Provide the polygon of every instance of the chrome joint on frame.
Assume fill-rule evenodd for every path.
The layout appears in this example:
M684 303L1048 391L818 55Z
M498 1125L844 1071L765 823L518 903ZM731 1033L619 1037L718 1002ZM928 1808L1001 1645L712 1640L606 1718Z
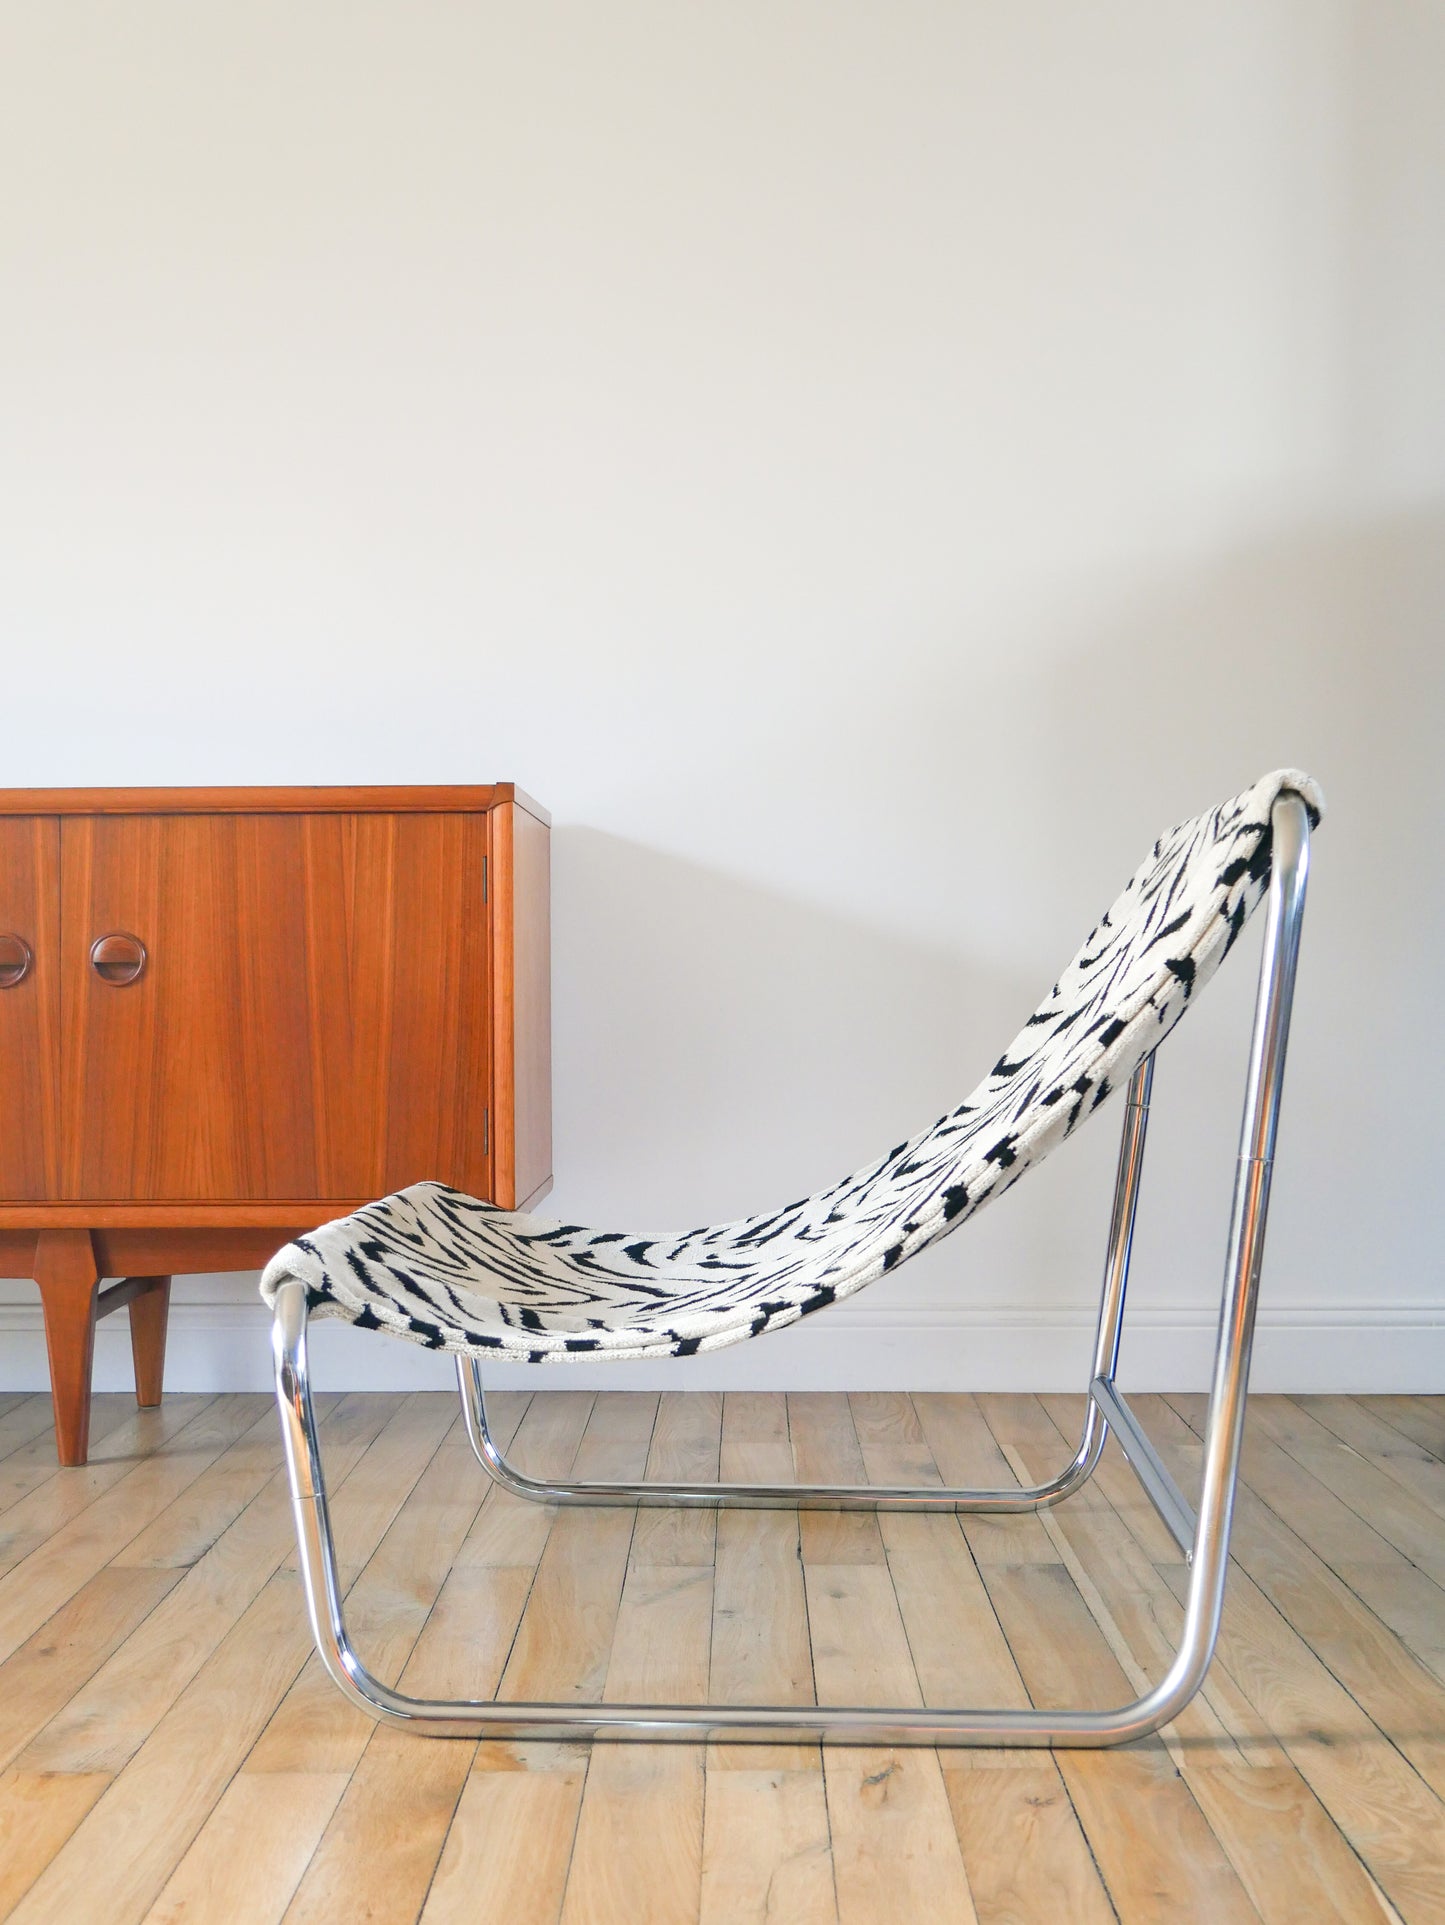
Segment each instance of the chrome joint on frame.
M1098 1377L1090 1387L1090 1401L1097 1406L1154 1507L1189 1562L1193 1560L1197 1523L1194 1513L1133 1411L1109 1379Z

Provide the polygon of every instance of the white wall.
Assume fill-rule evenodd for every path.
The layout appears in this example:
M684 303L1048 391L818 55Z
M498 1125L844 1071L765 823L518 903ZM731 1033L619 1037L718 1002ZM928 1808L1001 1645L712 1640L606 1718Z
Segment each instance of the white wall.
M519 780L555 810L557 1212L660 1226L734 1215L834 1178L964 1094L1160 828L1287 761L1318 774L1333 808L1319 840L1266 1282L1261 1381L1278 1385L1443 1387L1439 1110L1445 442L1445 11L1428 4L1036 4L859 0L538 0L538 4L58 4L6 10L0 77L0 608L7 784ZM1115 1139L1111 1119L975 1225L832 1317L693 1369L693 1382L1073 1383L1085 1360ZM1253 951L1223 977L1161 1064L1128 1375L1200 1381L1236 1127ZM183 1285L172 1334L172 1382L264 1382L265 1346L248 1279ZM323 1381L446 1382L436 1358L328 1332ZM33 1289L11 1285L0 1313L1 1380L44 1381ZM101 1380L125 1380L121 1320L102 1328Z

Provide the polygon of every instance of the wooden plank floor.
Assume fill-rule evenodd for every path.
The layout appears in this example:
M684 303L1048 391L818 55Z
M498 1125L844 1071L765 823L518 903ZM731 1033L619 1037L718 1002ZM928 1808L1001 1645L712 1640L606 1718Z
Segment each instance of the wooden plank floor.
M308 1654L274 1412L267 1398L174 1396L156 1413L98 1398L89 1468L56 1471L47 1398L0 1395L0 1915L24 1925L482 1920L591 1925L932 1922L1274 1921L1445 1922L1445 1398L1255 1398L1221 1651L1202 1697L1158 1739L1114 1753L959 1752L436 1743L377 1729L343 1702ZM1112 1445L1089 1489L1045 1519L544 1510L490 1488L469 1454L451 1397L355 1394L320 1400L340 1562L358 1647L379 1674L423 1694L905 1703L1116 1703L1160 1673L1179 1627L1185 1568ZM497 1428L524 1466L554 1473L983 1482L1043 1476L1071 1450L1081 1402L1051 1397L544 1394L496 1399ZM1200 1399L1136 1400L1176 1475L1188 1489L1200 1456Z

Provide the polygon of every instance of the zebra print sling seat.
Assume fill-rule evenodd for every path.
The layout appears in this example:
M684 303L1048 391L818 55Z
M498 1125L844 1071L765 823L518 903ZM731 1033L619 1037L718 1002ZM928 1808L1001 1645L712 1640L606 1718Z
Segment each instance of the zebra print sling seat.
M1161 837L1013 1042L966 1100L925 1130L829 1189L766 1214L678 1233L607 1231L505 1211L436 1183L421 1182L296 1240L273 1258L260 1283L268 1304L288 1280L304 1285L308 1310L462 1355L547 1363L579 1358L624 1360L703 1353L780 1328L855 1292L936 1241L1007 1189L1104 1103L1173 1027L1226 955L1266 890L1270 870L1271 808L1281 791L1295 791L1316 824L1324 806L1317 784L1297 771L1278 771Z

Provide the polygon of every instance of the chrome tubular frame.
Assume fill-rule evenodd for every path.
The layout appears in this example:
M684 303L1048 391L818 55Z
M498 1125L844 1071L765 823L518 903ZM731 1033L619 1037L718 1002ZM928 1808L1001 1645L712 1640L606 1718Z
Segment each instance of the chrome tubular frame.
M1152 1073L1152 1058L1137 1069L1129 1088L1088 1408L1081 1443L1069 1465L1045 1485L1011 1491L881 1487L555 1483L528 1478L507 1463L487 1431L479 1374L459 1359L463 1407L476 1455L505 1490L550 1503L1020 1512L1056 1504L1089 1478L1111 1427L1150 1498L1191 1564L1185 1619L1178 1651L1165 1677L1143 1697L1113 1710L1065 1710L454 1702L412 1698L375 1679L353 1651L347 1634L309 1387L304 1287L289 1282L277 1293L273 1329L277 1393L309 1616L321 1661L348 1699L376 1718L423 1735L559 1741L586 1738L772 1743L798 1740L875 1745L996 1745L1101 1747L1143 1737L1175 1718L1203 1684L1220 1627L1272 1166L1309 861L1309 819L1301 798L1287 790L1274 803L1271 877L1197 1518L1114 1384Z

